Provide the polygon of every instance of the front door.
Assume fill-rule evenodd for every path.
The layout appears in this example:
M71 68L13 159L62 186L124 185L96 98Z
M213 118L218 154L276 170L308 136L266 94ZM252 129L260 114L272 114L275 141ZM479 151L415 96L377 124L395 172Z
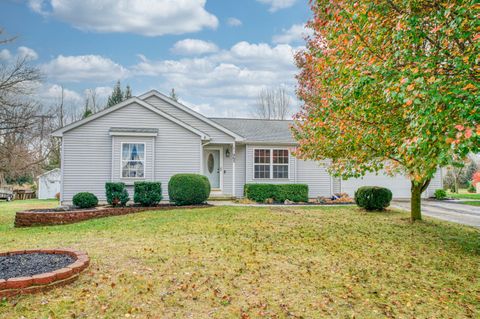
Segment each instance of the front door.
M221 171L220 162L220 150L205 150L204 171L204 175L208 177L212 189L221 189L220 180L220 169Z

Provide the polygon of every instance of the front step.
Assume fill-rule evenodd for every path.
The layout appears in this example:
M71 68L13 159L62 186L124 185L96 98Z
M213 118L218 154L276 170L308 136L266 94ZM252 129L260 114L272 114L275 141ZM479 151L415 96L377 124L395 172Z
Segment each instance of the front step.
M211 195L208 199L208 201L230 201L235 199L235 197L234 196L226 195Z

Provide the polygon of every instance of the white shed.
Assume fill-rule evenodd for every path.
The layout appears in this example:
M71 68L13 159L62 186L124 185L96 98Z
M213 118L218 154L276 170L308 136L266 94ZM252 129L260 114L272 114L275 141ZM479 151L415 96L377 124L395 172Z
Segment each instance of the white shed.
M55 198L56 194L61 192L61 171L59 167L50 171L44 173L38 176L38 199L51 199Z

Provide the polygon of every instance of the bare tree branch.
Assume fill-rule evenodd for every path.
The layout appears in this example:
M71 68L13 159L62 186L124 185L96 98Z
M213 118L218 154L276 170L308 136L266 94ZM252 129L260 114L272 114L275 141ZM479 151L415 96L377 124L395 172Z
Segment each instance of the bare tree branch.
M287 118L290 112L290 98L284 88L279 88L277 89L264 89L259 93L255 107L253 115L256 117L263 119L276 119L283 120Z

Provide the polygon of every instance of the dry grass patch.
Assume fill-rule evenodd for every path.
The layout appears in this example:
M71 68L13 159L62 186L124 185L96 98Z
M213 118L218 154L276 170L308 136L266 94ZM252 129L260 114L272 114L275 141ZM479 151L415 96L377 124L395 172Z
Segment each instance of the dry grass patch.
M407 220L407 214L397 212L379 213L365 213L353 207L267 207L214 207L201 210L182 210L151 212L88 221L71 225L17 229L13 228L14 210L25 209L16 202L14 207L0 202L0 250L65 246L88 252L91 258L91 266L73 285L44 294L18 297L0 304L0 317L53 318L117 318L121 317L142 318L314 318L322 317L389 318L417 317L422 318L474 318L480 316L480 257L480 237L477 229L432 220L412 225Z

